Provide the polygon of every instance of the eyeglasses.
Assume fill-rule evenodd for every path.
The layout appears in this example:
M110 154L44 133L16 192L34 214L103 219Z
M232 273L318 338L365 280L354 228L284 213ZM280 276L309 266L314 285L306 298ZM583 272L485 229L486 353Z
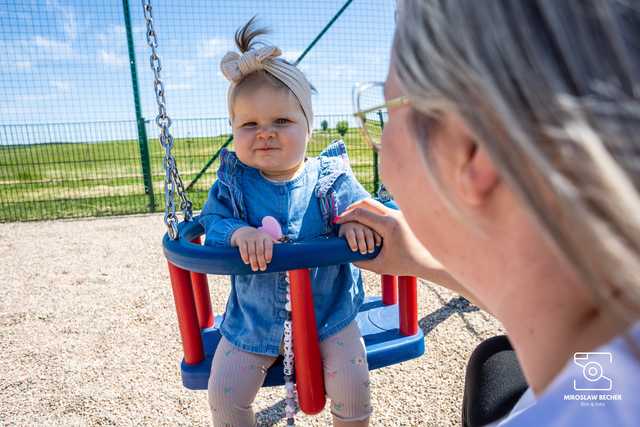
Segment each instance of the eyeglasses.
M401 96L385 102L384 99L384 83L380 82L358 83L353 91L354 115L358 121L364 140L371 146L374 151L378 152L381 147L381 138L385 123L388 119L388 109L408 104L410 100L405 96Z

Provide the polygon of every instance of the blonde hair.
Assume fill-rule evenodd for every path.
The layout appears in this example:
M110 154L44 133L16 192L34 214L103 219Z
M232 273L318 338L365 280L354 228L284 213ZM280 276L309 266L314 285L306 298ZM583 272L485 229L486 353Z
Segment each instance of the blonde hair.
M461 0L400 1L398 26L394 42L394 61L399 78L411 100L418 117L439 110L454 111L460 115L489 153L503 176L517 193L551 239L591 289L603 308L632 321L640 314L640 84L640 9L630 1L572 0L529 0L524 2Z

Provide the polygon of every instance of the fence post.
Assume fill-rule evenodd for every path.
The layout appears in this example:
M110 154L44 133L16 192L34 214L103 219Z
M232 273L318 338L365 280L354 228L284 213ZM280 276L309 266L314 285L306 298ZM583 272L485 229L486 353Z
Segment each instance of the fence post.
M374 169L373 188L373 194L377 194L379 189L379 171L378 162L379 164L378 153L375 151L373 151L373 165Z
M379 154L374 149L373 153L374 169L374 192L378 193L379 187L379 173L378 158ZM384 121L382 113L381 109L380 111L379 109L378 114L381 128L381 132L384 128Z
M149 151L145 123L145 121L142 115L135 57L135 52L131 26L130 10L128 0L123 0L123 9L127 39L128 50L130 70L137 126L138 138L143 178L144 188L149 200L149 212L155 212L155 202L151 172Z

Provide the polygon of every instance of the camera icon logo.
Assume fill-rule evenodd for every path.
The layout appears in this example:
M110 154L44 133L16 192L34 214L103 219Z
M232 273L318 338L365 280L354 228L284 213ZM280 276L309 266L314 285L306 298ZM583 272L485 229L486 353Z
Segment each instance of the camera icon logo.
M578 352L574 354L574 363L582 368L582 378L578 378L574 379L574 391L611 391L612 387L612 379L604 375L603 365L608 366L612 366L612 354L608 352Z

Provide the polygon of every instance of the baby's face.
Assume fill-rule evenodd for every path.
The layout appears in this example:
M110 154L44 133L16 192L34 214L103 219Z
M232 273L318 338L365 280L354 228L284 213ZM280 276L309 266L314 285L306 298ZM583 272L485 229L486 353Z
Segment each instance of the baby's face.
M233 107L234 117L232 121L235 151L239 159L246 165L271 173L279 173L297 168L304 161L307 141L307 122L295 97L287 90L266 86L262 86L251 92L244 92L237 95Z

